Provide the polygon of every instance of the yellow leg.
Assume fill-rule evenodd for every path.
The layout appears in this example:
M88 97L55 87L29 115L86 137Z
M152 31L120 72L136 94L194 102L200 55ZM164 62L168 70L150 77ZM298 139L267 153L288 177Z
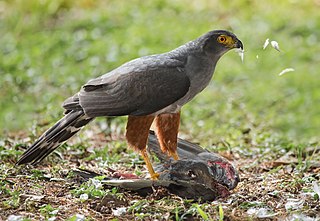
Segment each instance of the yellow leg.
M148 170L151 177L151 179L156 180L158 179L159 175L159 174L155 172L149 158L147 153L146 150L142 150L141 153L142 156L146 164Z
M155 173L149 158L146 151L146 146L150 127L155 117L151 115L146 115L148 116L129 116L128 119L126 134L126 138L129 146L140 153L141 153L142 156L146 164L148 170L152 179L154 180L158 178L159 174Z
M170 152L170 156L172 156L174 160L179 160L179 157L176 151L172 152Z

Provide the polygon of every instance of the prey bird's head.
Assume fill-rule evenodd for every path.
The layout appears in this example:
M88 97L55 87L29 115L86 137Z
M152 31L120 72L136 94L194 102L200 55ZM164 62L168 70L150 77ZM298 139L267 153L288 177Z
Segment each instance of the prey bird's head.
M221 56L228 51L232 49L238 49L242 51L243 51L243 45L241 41L236 37L236 35L228 31L224 30L216 30L209 32L202 36L200 41L202 45L202 50L207 54L213 56Z

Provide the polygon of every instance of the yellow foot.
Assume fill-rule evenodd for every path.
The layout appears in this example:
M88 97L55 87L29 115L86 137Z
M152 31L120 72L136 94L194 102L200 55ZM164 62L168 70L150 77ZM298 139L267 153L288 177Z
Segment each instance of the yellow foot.
M149 174L151 175L151 179L154 180L158 180L159 176L159 174L157 173L153 173L155 174Z
M179 160L179 157L176 151L172 152L170 152L170 156L172 156L174 160Z

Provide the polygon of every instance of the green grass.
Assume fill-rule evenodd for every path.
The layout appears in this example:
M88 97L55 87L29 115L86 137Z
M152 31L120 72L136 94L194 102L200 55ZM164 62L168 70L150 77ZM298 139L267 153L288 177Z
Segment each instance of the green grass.
M245 45L245 60L243 64L234 52L230 52L219 62L214 79L208 88L191 103L184 108L182 130L189 134L199 131L198 127L188 133L188 122L195 126L201 120L205 121L203 127L201 122L199 128L205 128L208 134L224 133L246 127L253 127L249 124L266 125L266 129L283 137L306 142L317 139L320 122L320 109L317 65L320 59L318 43L320 22L316 4L311 2L281 3L272 0L265 5L258 1L219 4L211 1L192 1L190 5L177 1L155 1L144 3L137 1L129 3L114 1L79 1L46 1L42 4L35 0L30 1L22 7L18 1L2 1L4 11L1 24L0 54L1 94L0 127L2 132L20 131L31 132L38 125L50 124L63 114L59 106L65 98L77 92L86 81L109 71L128 60L144 55L168 51L212 29L222 28L234 31ZM267 37L278 41L283 52L279 53L270 47L262 51L262 46ZM278 72L291 66L295 71L279 77Z
M320 159L307 148L316 149L319 145L320 115L320 91L319 86L320 40L320 5L315 1L244 1L211 1L207 0L187 1L167 1L163 0L145 1L59 0L55 1L45 0L5 0L0 3L0 160L7 163L0 166L1 190L5 195L5 201L1 204L3 208L19 208L21 189L6 180L13 174L24 173L35 182L34 186L42 185L44 174L50 173L58 177L62 168L56 163L57 155L50 158L50 169L42 170L16 171L12 166L24 146L28 145L40 134L62 116L63 111L60 105L68 97L75 93L90 79L103 74L131 59L145 55L166 52L213 29L227 29L232 31L244 42L245 58L243 63L234 51L229 52L218 63L213 80L208 87L182 110L181 136L217 151L233 152L245 159L258 159L254 162L241 163L245 171L255 173L253 167L258 167L263 162L278 158L291 151L297 160L297 177L288 181L284 179L279 188L309 186L310 181L300 181L311 174L304 175L311 167L309 163ZM96 131L120 138L102 144L93 151L88 151L92 144L91 137L83 133L72 144L65 145L58 150L64 155L73 152L64 162L69 169L68 160L76 158L94 162L102 168L120 161L120 165L141 174L141 162L131 150L127 150L122 135L125 128L125 117L108 120L109 129L105 129L105 120L101 119L90 125ZM210 207L182 202L170 202L168 208L162 208L163 202L157 202L161 209L152 208L154 202L140 200L130 207L130 212L143 219L145 215L167 211L176 221L191 214L200 219L220 219L231 214L220 203ZM49 213L60 205L42 204L39 216L46 219L55 215ZM267 38L278 41L281 53L269 46L263 51L262 46ZM236 204L245 210L254 204L240 199ZM75 188L84 189L89 196L92 191L90 183ZM286 167L276 167L266 177L273 176ZM284 68L295 68L294 72L278 76ZM64 218L76 219L75 213Z

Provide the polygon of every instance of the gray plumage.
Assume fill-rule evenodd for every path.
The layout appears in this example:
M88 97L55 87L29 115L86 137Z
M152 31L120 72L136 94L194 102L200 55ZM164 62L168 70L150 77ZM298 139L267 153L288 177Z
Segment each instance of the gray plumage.
M16 164L33 163L37 163L57 148L60 144L64 142L76 133L81 127L90 122L93 118L101 116L144 115L166 113L175 113L179 111L183 105L189 101L207 86L213 74L217 62L223 54L233 48L243 48L241 41L233 34L227 31L219 30L209 32L195 40L187 43L169 52L157 55L146 56L130 61L102 76L87 82L78 93L66 100L63 105L66 115L51 128L42 135L23 155ZM218 43L217 38L222 35L232 38L232 43L228 44L224 44Z

